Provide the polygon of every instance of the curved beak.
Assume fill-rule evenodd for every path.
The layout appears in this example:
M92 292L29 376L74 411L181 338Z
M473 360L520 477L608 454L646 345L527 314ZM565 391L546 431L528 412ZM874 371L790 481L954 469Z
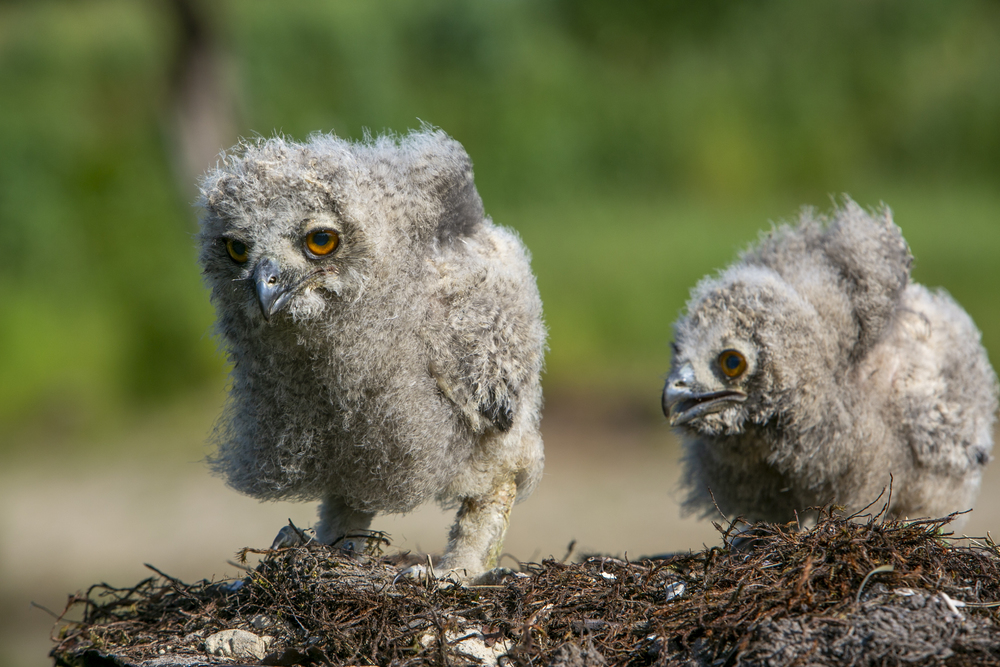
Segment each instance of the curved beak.
M673 370L667 378L662 397L662 409L671 426L680 426L705 415L719 412L734 404L746 401L747 397L745 393L735 390L704 391L696 382L694 370L690 363L686 363Z
M287 303L293 293L291 287L282 280L280 269L276 261L269 257L263 257L254 269L253 275L258 301L265 319L270 320L271 316L282 309Z

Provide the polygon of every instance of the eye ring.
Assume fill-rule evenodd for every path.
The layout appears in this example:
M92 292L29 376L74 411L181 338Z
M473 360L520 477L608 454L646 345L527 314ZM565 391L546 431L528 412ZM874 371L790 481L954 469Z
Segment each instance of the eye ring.
M330 254L339 247L340 241L339 233L331 229L317 229L308 233L305 239L305 246L309 253L317 257L325 256Z
M247 244L237 239L225 239L225 245L229 255L236 263L244 263L248 260L249 249Z
M745 373L747 366L747 362L743 354L734 349L727 349L720 353L718 360L718 364L720 369L724 375L730 378L735 378Z

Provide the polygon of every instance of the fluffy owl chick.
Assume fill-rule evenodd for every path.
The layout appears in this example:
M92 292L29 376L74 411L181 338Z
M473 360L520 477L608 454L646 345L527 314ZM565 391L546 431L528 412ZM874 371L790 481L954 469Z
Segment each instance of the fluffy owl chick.
M546 339L540 300L527 252L516 235L485 217L468 156L460 144L439 131L426 128L401 138L383 137L356 143L321 134L302 144L275 138L237 145L202 181L200 259L218 316L217 329L232 364L229 402L215 433L217 451L210 463L235 489L260 499L321 500L317 537L325 543L368 528L375 513L405 513L431 497L458 510L442 566L471 577L495 566L513 502L527 496L540 478L544 456L539 430L541 395L539 378Z
M795 227L778 226L719 275L704 278L693 290L686 312L675 325L672 366L663 393L663 409L685 444L686 509L707 514L714 511L713 498L723 512L752 520L791 521L806 508L832 502L856 511L874 501L892 480L890 513L907 517L941 516L971 507L990 456L998 383L972 320L948 294L910 282L911 253L887 208L870 214L849 200L827 220L806 209Z

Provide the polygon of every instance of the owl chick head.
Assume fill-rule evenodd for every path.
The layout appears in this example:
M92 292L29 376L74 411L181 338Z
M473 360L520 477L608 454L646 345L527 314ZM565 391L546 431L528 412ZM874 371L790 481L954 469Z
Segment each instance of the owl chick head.
M750 424L764 424L777 418L781 426L795 425L806 430L821 419L822 395L876 345L892 321L901 293L908 283L912 256L886 208L871 215L848 199L829 220L806 208L797 225L776 227L720 275L706 277L694 289L685 314L676 322L672 366L662 397L664 411L672 425L711 435L741 433Z
M712 434L742 432L749 423L765 424L780 411L782 399L817 375L827 364L830 351L818 334L819 320L813 307L774 271L763 267L738 265L719 276L703 280L695 289L686 316L675 325L672 366L662 397L664 411L672 425Z
M416 275L424 253L435 243L445 242L477 225L483 218L482 204L473 182L471 162L462 146L442 132L427 128L402 137L384 136L355 143L327 134L316 135L303 144L277 137L243 142L227 153L202 182L200 203L204 209L200 237L202 266L220 314L238 316L262 326L280 319L284 324L314 319L360 299L375 281L387 289L404 284L409 274Z

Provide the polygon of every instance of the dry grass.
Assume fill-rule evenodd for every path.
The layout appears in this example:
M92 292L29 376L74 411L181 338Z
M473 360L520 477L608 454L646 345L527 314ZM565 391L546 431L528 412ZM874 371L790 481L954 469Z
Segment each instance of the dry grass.
M990 537L959 543L942 533L950 518L905 523L878 516L842 517L826 509L813 530L796 530L794 525L757 524L737 535L734 523L723 529L723 547L636 562L597 556L570 565L553 560L521 564L521 573L493 586L458 586L397 576L400 567L415 560L409 556L352 556L321 544L266 552L262 561L241 580L187 584L162 574L125 589L96 584L85 595L71 597L64 618L77 614L79 621L62 623L54 655L57 665L134 665L159 657L159 664L182 664L196 656L210 664L230 662L203 653L204 639L219 630L238 628L273 638L263 664L332 664L425 665L470 664L470 641L499 655L500 665L585 664L647 665L818 664L1000 664L1000 550Z

